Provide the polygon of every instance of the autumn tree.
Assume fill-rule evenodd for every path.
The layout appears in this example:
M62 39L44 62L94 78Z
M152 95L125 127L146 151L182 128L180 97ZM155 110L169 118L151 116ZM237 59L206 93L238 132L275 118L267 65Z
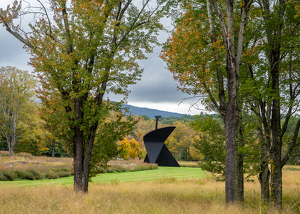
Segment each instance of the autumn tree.
M133 159L137 158L139 154L141 151L141 150L138 143L137 142L134 138L130 140L130 157Z
M287 128L292 121L292 115L296 115L299 110L299 71L298 67L299 63L299 52L297 45L299 38L299 10L295 1L279 1L275 3L273 1L263 0L258 3L260 21L256 27L256 31L248 40L246 48L248 53L253 52L245 57L248 59L244 63L247 73L246 81L248 94L247 99L247 104L259 119L259 129L266 157L264 161L265 169L261 178L268 183L271 176L270 188L271 204L272 208L280 209L282 206L282 168L288 161L293 151L299 144L297 142L300 124L300 121L297 115L297 121L293 129L293 136L287 145L287 149L283 153L282 149L283 145L283 140L292 133L287 134ZM268 170L269 159L271 166L270 175L269 175ZM253 92L249 95L249 89ZM281 118L285 118L282 123ZM264 200L269 196L268 194Z
M116 103L103 101L104 95L110 93L128 95L127 86L136 82L139 78L142 72L135 60L146 59L143 51L152 52L152 44L157 44L156 34L162 27L158 20L162 17L159 3L147 0L142 2L127 0L100 1L96 0L52 0L47 3L37 0L39 7L29 7L28 13L35 13L36 19L29 25L31 33L25 34L17 26L13 26L13 19L22 17L26 13L16 1L13 6L1 11L0 18L8 32L25 44L27 51L32 55L31 62L40 81L39 97L42 102L42 117L53 124L52 131L61 137L74 155L74 191L87 192L91 160L96 166L96 159L93 160L94 151L99 151L104 144L120 138L116 135L129 135L120 129L129 127L130 120L122 121L121 117L114 121L106 122L106 118L109 117L111 111L117 111L121 107ZM95 148L96 143L99 147Z
M118 152L121 158L124 158L122 159L127 160L129 158L130 154L130 142L126 139L122 140L119 144L118 148Z
M234 35L227 41L231 42L237 38L234 48L238 51L229 53L224 40L223 25L217 20L223 20L221 15L224 10L217 11L218 2L207 1L206 8L201 4L196 3L189 9L184 8L184 15L178 19L176 24L177 28L165 49L164 57L168 62L170 69L183 86L181 89L194 95L206 95L204 103L209 108L219 112L223 119L226 131L230 96L228 87L235 86L229 79L228 70L235 66L237 69L236 78L239 87L236 96L238 103L236 136L238 151L243 147L245 125L249 120L257 124L255 136L259 139L258 145L261 150L261 167L260 178L262 189L262 201L269 201L268 188L262 188L269 184L269 171L268 164L271 159L271 207L280 209L282 205L282 168L288 161L294 149L299 145L297 141L300 122L295 125L291 139L284 154L282 152L283 140L286 136L286 132L291 116L297 113L299 105L299 93L298 50L299 14L297 3L293 1L280 1L276 2L264 0L250 6L252 1L245 1L240 4L232 3L233 7L237 6L236 11L242 12L234 16L235 25ZM240 62L228 68L229 54L236 58L236 62ZM239 152L236 157L236 167L241 160ZM241 20L239 29L236 21ZM230 11L228 2L226 12ZM223 18L228 21L228 15ZM286 118L282 124L281 118ZM229 96L224 96L226 91ZM237 170L236 175L241 174Z
M122 158L126 160L130 157L130 158L135 159L139 154L141 150L140 149L138 142L133 138L129 137L125 137L122 141L120 141L118 148L119 154L121 157Z
M154 130L155 128L155 120L153 119L146 120L142 117L137 118L138 122L135 127L132 133L132 137L136 139L136 140L139 144L140 148L143 149L145 148L143 140L144 135L145 135L149 132Z
M16 153L21 152L31 153L32 155L39 156L43 153L43 151L47 150L48 138L50 137L50 133L46 130L44 126L44 122L39 116L38 104L35 102L31 102L33 103L28 102L26 112L23 112L22 117L22 118L19 122L18 127L19 135L18 140L15 147L15 151Z
M34 102L35 94L34 90L35 82L32 75L25 71L20 70L14 67L1 67L0 70L0 129L1 133L5 140L8 146L10 156L13 156L14 152L14 148L17 142L18 136L19 138L21 134L20 129L20 121L24 122L28 113L31 108L32 102Z
M251 7L252 0L240 2L230 0L223 2L212 0L198 2L190 1L181 1L183 14L176 21L176 29L165 47L162 57L166 60L168 67L173 74L174 78L180 82L182 91L195 95L204 95L208 97L204 102L208 108L216 110L222 118L225 124L226 146L226 167L225 178L226 202L231 203L243 200L243 194L238 191L237 187L242 185L237 183L243 182L240 170L236 170L238 163L237 156L238 140L238 118L239 110L238 105L239 83L240 69L247 17Z
M193 140L192 131L189 127L188 124L182 123L178 121L175 122L173 122L173 126L175 126L176 127L167 140L166 144L167 144L169 149L173 154L177 154L178 156L178 160L181 161L181 158L183 150L189 150L187 149L191 146L192 138Z

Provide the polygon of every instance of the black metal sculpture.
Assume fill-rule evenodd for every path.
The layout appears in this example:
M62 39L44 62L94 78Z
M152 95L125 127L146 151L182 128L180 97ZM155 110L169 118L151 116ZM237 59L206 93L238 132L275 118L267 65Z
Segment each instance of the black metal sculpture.
M164 127L166 128L157 129L153 131L150 132L143 137L147 153L144 162L151 163L157 163L159 167L160 166L167 166L180 167L178 163L173 156L164 143L165 141L173 131L176 127Z

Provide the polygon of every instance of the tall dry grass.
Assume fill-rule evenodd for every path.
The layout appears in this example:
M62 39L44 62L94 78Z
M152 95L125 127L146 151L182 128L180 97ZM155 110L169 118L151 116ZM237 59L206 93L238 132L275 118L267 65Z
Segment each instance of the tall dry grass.
M105 213L111 213L115 214L120 213L164 213L168 214L187 213L203 213L207 214L224 213L247 213L251 214L256 213L270 213L268 205L262 204L260 200L259 182L245 183L245 202L243 206L241 205L226 207L224 189L224 182L215 182L208 178L197 180L178 180L171 178L165 178L150 182L120 183L113 180L110 184L98 183L91 183L89 189L89 194L74 194L72 186L58 186L52 185L38 187L10 188L4 188L0 189L0 213ZM285 169L283 172L284 177L283 192L283 209L281 213L288 213L295 214L300 213L300 184L299 180L300 172L299 170L289 170Z
M73 165L72 167L73 159L71 158L59 158L41 157L37 157L32 155L28 153L18 153L11 157L9 156L8 152L0 151L0 181L24 179L32 180L50 178L66 177L71 175L73 170Z

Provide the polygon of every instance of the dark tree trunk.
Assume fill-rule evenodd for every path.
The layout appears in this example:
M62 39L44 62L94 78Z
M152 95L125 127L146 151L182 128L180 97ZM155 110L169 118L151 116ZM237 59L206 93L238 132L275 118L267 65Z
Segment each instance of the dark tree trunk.
M272 111L271 122L272 144L270 150L271 174L271 181L270 185L271 189L271 207L273 208L280 209L282 206L282 180L281 159L281 155L282 143L281 134L280 111L280 103L279 99L280 95L279 90L279 67L278 62L280 59L280 45L278 40L274 43L276 44L273 50L271 50L270 56L271 68L272 90L274 98L272 100Z
M266 23L266 33L269 47L268 52L270 70L271 84L272 93L271 98L272 103L271 106L272 111L271 118L271 124L272 144L270 147L271 176L270 188L271 190L271 209L281 209L282 205L282 181L281 158L282 140L280 118L280 103L279 96L280 98L279 85L279 63L281 59L281 38L282 34L283 18L285 11L285 0L279 0L277 4L278 9L273 11L268 0L263 0L263 11L264 19ZM275 17L278 21L270 23Z
M228 102L226 120L225 130L226 134L226 153L225 178L225 182L226 202L227 204L235 202L236 190L236 166L237 144L236 140L237 134L236 130L237 126L237 89L236 74L233 60L227 59L227 65L228 87Z
M244 172L243 168L244 160L244 156L242 152L237 152L236 165L236 178L237 182L236 193L236 200L239 202L243 203L244 201ZM237 144L238 146L237 151L238 151L244 147L244 143L243 132L241 124L240 123L239 130L239 139ZM240 121L241 123L241 120Z
M272 134L272 145L270 150L271 152L270 156L271 168L271 181L270 185L271 189L271 206L272 208L281 209L282 205L282 177L281 156L282 143L281 140L280 117L279 100L274 98L273 103L272 118L271 122Z
M75 114L76 114L75 118L78 125L75 126L74 129L75 134L74 139L74 156L75 154L74 161L74 188L75 192L85 192L85 189L83 181L83 151L84 153L83 142L84 138L83 137L83 132L80 128L80 124L82 121L83 116L82 109L82 98L78 98L75 102Z
M281 155L282 143L281 134L280 111L280 103L279 99L280 95L279 90L279 67L278 63L280 60L280 45L279 41L275 41L275 45L271 51L270 56L271 73L272 85L272 90L274 98L272 100L272 108L271 125L272 141L272 145L270 149L271 175L271 205L273 208L280 209L282 206L282 180L281 159Z
M268 152L267 147L265 143L263 143L263 144L261 147L261 161L260 168L261 166L261 171L259 175L259 180L261 188L261 198L262 202L269 202L270 198L270 191L269 187L270 173L268 164L269 164Z
M89 133L88 138L86 142L86 144L84 144L84 139L83 132L84 131L80 130L80 126L76 126L75 129L76 136L75 139L75 147L74 170L74 188L75 192L81 192L88 193L89 172L91 156L92 151L95 138L98 125L98 121L96 121L89 129ZM75 103L75 111L77 116L76 119L78 121L82 121L83 114L81 110L82 104L82 98L79 98ZM99 104L101 104L101 101L99 101ZM85 145L85 148L82 146Z

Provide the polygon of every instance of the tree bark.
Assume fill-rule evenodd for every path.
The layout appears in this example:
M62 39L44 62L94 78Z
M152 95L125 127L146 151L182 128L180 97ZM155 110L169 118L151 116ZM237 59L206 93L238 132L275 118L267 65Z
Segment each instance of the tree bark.
M178 160L181 161L181 157L182 149L179 149L178 152Z
M74 191L77 192L85 192L85 189L83 181L83 154L84 150L83 145L83 132L80 128L80 124L82 120L83 116L82 107L82 98L78 98L75 102L75 115L76 113L75 119L78 124L74 128L74 134L75 132L74 141L74 155L75 153L74 162Z
M237 183L236 176L239 175L236 171L237 157L237 140L238 134L236 130L238 129L238 102L239 80L240 66L243 47L246 23L247 21L247 16L252 0L246 0L241 8L240 23L236 44L235 41L234 14L234 0L226 0L226 16L223 13L222 9L219 8L215 0L210 0L216 13L219 18L227 55L227 60L226 64L228 92L228 100L226 112L226 116L222 116L225 120L226 144L226 156L225 179L226 202L227 204L236 202L237 190ZM227 23L225 25L225 16L227 19Z
M272 94L271 99L272 102L271 107L272 111L271 118L271 131L272 137L270 151L271 173L271 180L270 184L271 194L271 209L281 209L282 205L282 179L281 160L282 138L281 134L280 113L280 107L279 76L279 64L281 57L281 43L280 39L282 35L283 18L285 10L285 0L279 0L278 5L278 9L274 11L270 9L270 4L268 0L263 0L263 12L264 18L266 25L266 33L269 47L268 51L270 71L271 83ZM274 16L279 20L271 26L270 22Z
M244 167L243 169L244 161L244 156L242 152L239 152L239 149L243 150L242 149L244 146L244 142L242 124L240 123L241 119L240 117L239 120L239 134L237 146L238 146L237 150L236 167L236 178L237 182L236 191L236 200L239 202L243 203L244 201Z
M264 202L269 202L270 200L270 191L269 186L270 176L269 165L268 167L269 161L267 145L262 139L263 137L264 136L260 135L261 149L261 161L260 168L261 166L261 171L259 174L259 180L261 188L261 201Z
M55 156L55 139L53 139L52 142L52 158L56 157Z
M228 69L228 104L225 129L226 135L226 157L225 180L226 204L235 202L236 188L236 165L235 167L237 151L236 150L237 147L236 142L236 115L237 110L236 99L236 82L234 76L235 76L234 72L230 69Z

